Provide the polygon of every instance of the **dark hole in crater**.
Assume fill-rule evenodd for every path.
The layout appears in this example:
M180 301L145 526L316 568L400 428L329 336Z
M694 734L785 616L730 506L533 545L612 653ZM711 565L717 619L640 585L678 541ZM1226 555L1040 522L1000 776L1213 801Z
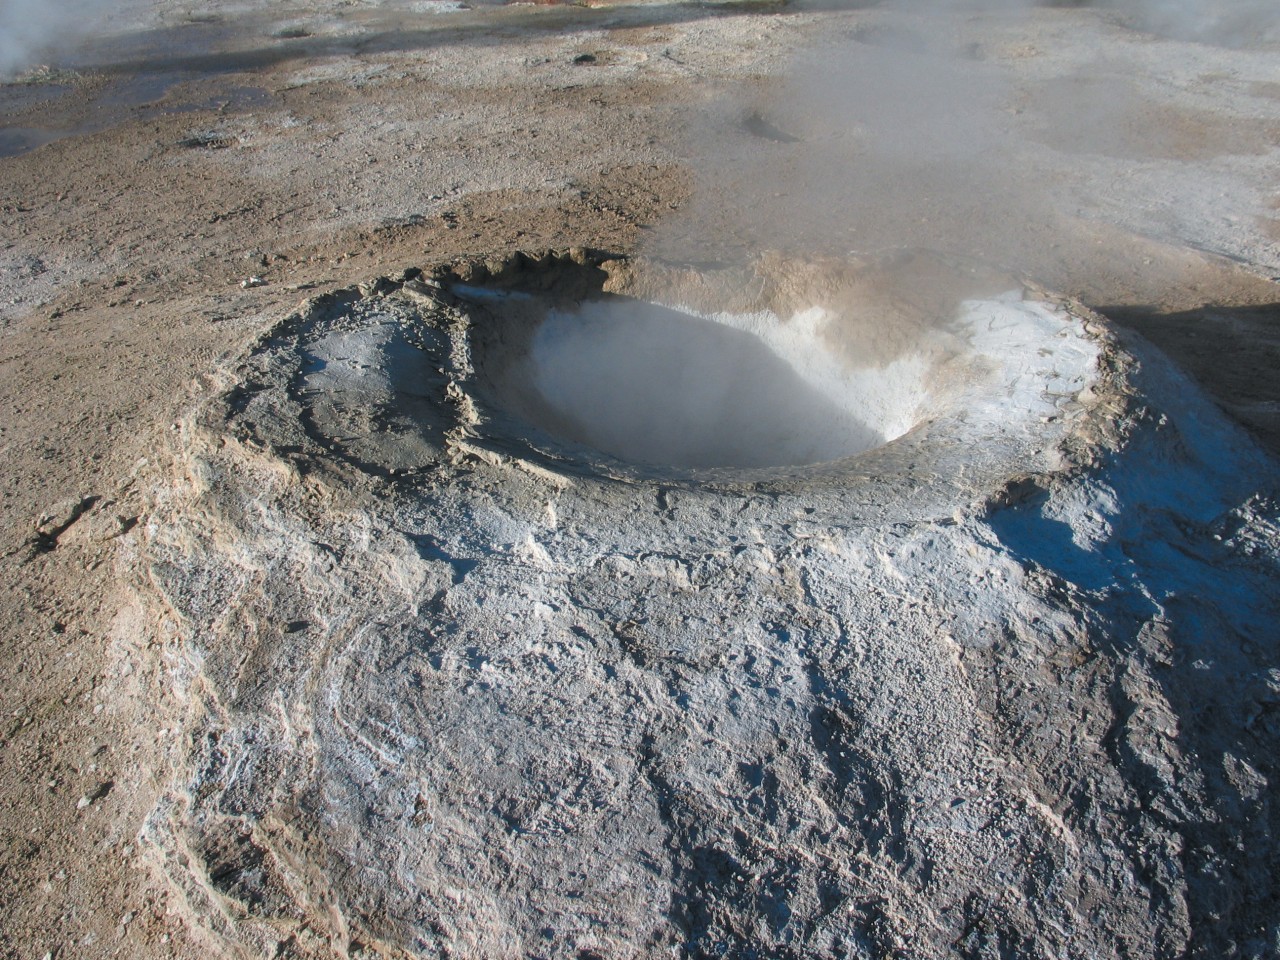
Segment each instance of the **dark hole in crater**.
M491 353L487 372L496 398L506 409L556 438L588 446L628 462L683 468L753 468L815 463L839 458L883 443L886 438L808 383L781 357L753 333L667 307L620 296L586 303L576 310L549 309L520 349Z

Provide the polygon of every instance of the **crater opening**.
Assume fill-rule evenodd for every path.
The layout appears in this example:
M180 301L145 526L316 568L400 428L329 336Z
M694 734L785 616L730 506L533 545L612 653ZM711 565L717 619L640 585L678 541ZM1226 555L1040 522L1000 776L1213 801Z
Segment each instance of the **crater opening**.
M1023 287L1015 278L923 253L814 261L765 256L742 267L680 267L574 251L446 263L315 298L254 351L255 388L235 391L232 412L277 449L406 481L456 462L513 463L575 477L775 490L859 489L878 504L887 485L943 493L1038 469L1054 469L1059 445L1094 405L1102 329L1076 305Z
M914 417L915 391L880 375L848 376L818 337L813 325L798 324L784 336L765 336L760 317L742 316L712 319L658 304L619 297L586 303L573 310L551 309L530 337L528 352L505 370L503 390L510 410L551 435L639 464L685 468L747 468L804 465L846 457L880 445L901 434Z
M486 435L522 441L560 461L593 462L593 453L640 475L697 476L738 472L742 479L845 461L946 422L945 443L982 436L998 446L1052 418L1091 377L1096 350L1060 308L1029 296L1017 279L926 255L905 254L872 260L801 261L773 255L742 269L701 270L619 260L600 263L594 283L574 283L564 263L503 265L499 272L444 281L470 320L469 337Z

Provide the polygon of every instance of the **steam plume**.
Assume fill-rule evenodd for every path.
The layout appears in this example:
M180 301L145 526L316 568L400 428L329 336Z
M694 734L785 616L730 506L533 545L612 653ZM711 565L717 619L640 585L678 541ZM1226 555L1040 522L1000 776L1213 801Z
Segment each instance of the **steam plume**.
M0 5L0 79L8 78L33 65L50 54L74 44L92 31L105 14L109 5L107 0L1 0Z
M1108 70L1104 62L1072 76L1019 78L1000 42L1034 6L1097 7L1108 16L1081 14L1073 31L1100 31L1098 49L1115 48L1116 23L1192 41L1245 46L1280 36L1280 5L1271 0L1038 0L897 0L865 10L845 32L800 56L783 80L738 94L698 126L690 152L698 158L694 199L683 215L656 232L649 252L678 261L736 258L765 249L840 253L920 246L974 256L1053 281L1052 264L1027 261L1060 245L1064 222L1094 216L1093 209L1120 190L1131 191L1122 200L1131 231L1157 237L1180 217L1193 224L1208 222L1193 197L1206 194L1206 177L1219 177L1214 216L1254 214L1252 187L1224 181L1228 174L1188 160L1129 73ZM1116 171L1136 160L1158 164L1159 187L1116 186ZM990 13L989 27L973 27L975 12ZM1212 243L1184 237L1181 241L1212 250ZM1159 206L1179 196L1179 211ZM1082 162L1063 164L1061 156L1080 157Z

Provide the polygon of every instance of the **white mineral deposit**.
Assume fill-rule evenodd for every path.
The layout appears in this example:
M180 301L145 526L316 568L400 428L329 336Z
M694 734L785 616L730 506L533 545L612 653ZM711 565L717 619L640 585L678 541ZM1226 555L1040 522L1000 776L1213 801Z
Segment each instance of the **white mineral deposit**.
M0 630L5 672L0 748L0 953L5 958L861 958L1125 960L1280 957L1280 377L1280 17L1270 0L1029 2L630 2L475 5L448 0L0 3Z

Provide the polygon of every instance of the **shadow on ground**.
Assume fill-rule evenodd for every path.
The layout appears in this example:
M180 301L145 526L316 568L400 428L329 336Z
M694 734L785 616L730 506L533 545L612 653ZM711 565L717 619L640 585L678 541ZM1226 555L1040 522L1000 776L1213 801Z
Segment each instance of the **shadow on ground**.
M1142 335L1188 373L1224 410L1248 430L1272 455L1280 455L1280 377L1275 376L1280 367L1280 302L1244 307L1210 305L1178 312L1166 312L1148 307L1100 307L1098 311L1118 323Z

